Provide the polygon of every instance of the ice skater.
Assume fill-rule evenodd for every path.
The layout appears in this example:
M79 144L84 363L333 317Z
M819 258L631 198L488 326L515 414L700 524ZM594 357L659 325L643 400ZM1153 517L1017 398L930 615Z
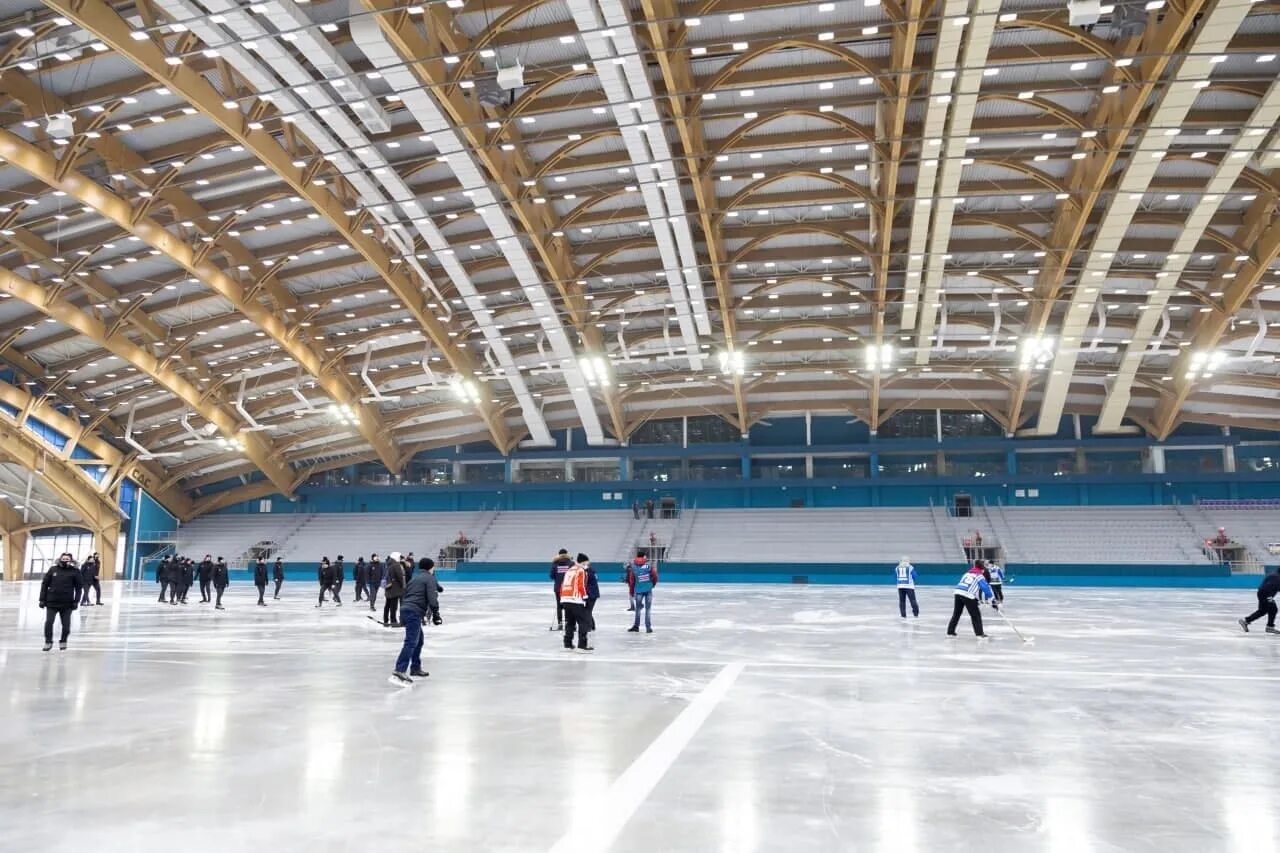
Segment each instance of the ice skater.
M219 610L225 609L222 603L222 596L229 583L229 576L228 567L221 555L217 560L213 567L212 574L212 581L216 596L216 603L215 608Z
M155 582L161 586L158 603L164 603L165 601L170 573L170 566L171 558L166 555L157 566L155 576Z
M1280 634L1280 629L1276 629L1277 607L1275 597L1280 591L1280 570L1265 576L1257 589L1258 608L1252 613L1237 622L1245 632L1249 632L1249 625L1265 615L1267 617L1266 632L1273 634Z
M355 585L355 600L358 602L364 600L368 578L368 566L363 557L359 555L353 569L353 581Z
M65 651L69 635L71 614L79 605L83 589L82 575L71 554L65 552L43 577L39 593L39 607L46 610L44 628L44 651L49 651L53 646L52 634L55 617L60 619L61 629L59 648Z
M398 553L393 553L388 556L384 596L383 625L390 627L399 627L397 616L398 607L405 590L406 584L404 568Z
M193 561L189 558L183 558L181 566L180 591L179 600L182 605L187 604L187 595L194 582L194 572Z
M166 573L169 596L169 604L177 606L179 597L182 572L181 559L176 557L167 563ZM164 595L162 586L162 597Z
M397 686L409 686L413 683L412 678L428 677L429 673L422 669L421 654L424 643L423 623L430 608L430 600L433 588L438 584L433 573L427 570L434 562L424 557L421 570L403 586L402 599L401 621L405 630L405 638L389 682Z
M968 611L975 635L980 638L985 638L979 602L991 602L993 607L998 609L990 586L983 576L982 560L975 560L974 564L961 578L955 588L953 613L947 628L947 636L954 637L962 612Z
M368 576L367 595L371 611L376 613L376 602L378 593L383 584L385 577L384 567L377 554L373 553L368 568Z
M549 630L560 631L564 629L564 611L561 605L562 592L564 576L574 562L569 556L567 549L561 548L551 564L549 575L553 585L553 589L556 605L556 624Z
M439 606L439 593L444 591L444 587L439 582L434 570L436 565L433 559L424 557L418 563L418 569L422 574L429 575L430 579L426 585L428 610L425 618L429 618L433 625L438 626L442 624Z
M634 589L635 611L633 626L627 630L631 632L638 632L643 611L646 633L652 633L651 620L652 594L658 582L658 573L656 567L648 563L645 550L637 551L637 557L632 561L631 580Z
M320 585L317 608L323 607L326 591L332 594L336 606L341 606L341 602L335 587L335 568L327 557L323 557L318 570L318 577Z
M909 601L911 607L913 618L918 617L919 613L915 590L918 581L916 571L907 556L902 556L895 570L895 574L901 618L906 619L906 606Z
M96 552L84 561L80 568L82 583L82 599L79 605L88 605L90 597L90 588L96 593L96 604L101 607L101 589L99 581L100 560Z
M343 555L339 554L336 559L333 565L334 573L334 582L332 586L332 591L334 600L337 605L341 606L340 594L344 583L345 564Z
M197 575L201 594L201 603L208 603L212 601L211 590L211 586L214 564L211 555L206 554L198 567L198 571Z
M281 558L277 557L273 565L272 573L274 584L274 591L273 600L279 600L281 588L285 578L285 569Z
M564 618L563 644L565 649L570 650L574 649L574 637L576 628L578 649L584 651L594 650L588 643L589 621L586 605L587 588L586 567L590 562L586 554L579 553L576 562L572 562L565 570L559 599Z
M994 599L997 604L1002 603L1004 599L1003 590L1005 575L1003 568L996 562L992 560L987 560L985 564Z
M647 551L642 549L637 551L636 557L624 565L624 579L628 587L628 597L629 601L628 612L633 612L635 609L635 579L636 575L633 569L638 566L643 566L647 561Z
M264 599L268 578L268 570L264 558L258 557L255 563L254 570L254 583L258 590L259 598L257 602L259 606L267 606Z
M583 565L586 577L585 619L587 632L595 632L596 626L594 619L594 610L600 595L599 581L596 571L592 568L589 559Z

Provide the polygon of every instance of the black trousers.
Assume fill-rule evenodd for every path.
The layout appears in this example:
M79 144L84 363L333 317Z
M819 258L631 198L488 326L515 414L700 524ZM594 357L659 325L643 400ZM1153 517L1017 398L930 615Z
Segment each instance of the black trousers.
M61 622L60 642L65 643L69 637L71 614L75 608L71 604L60 607L47 606L46 611L44 630L45 643L52 643L53 627L55 616L59 618Z
M919 616L919 610L914 589L906 588L899 588L898 591L900 615L904 618L906 617L906 606L909 600L913 616Z
M370 604L370 611L376 611L376 602L380 588L380 585L376 583L370 582L366 588L367 592L367 597Z
M587 627L586 631L595 631L596 627L593 614L594 608L599 598L588 598L585 604Z
M561 582L557 580L553 589L556 605L556 622L557 626L561 626L564 621L565 611L561 601Z
M1002 589L1003 585L1002 583L993 583L991 586L994 597L997 603L1003 602L1004 598Z
M225 589L225 587L216 587L216 600L215 604L219 606L221 605L222 596Z
M573 648L575 629L578 637L578 648L586 648L588 644L587 639L589 628L589 616L585 604L569 603L560 605L564 614L564 648Z
M363 600L366 589L366 583L360 579L355 582L355 600L359 601Z
M274 580L274 590L273 597L278 599L279 595L283 582L283 578L278 578Z
M397 613L399 606L399 597L387 597L384 602L383 617L384 624L394 624L397 620Z
M80 604L88 604L90 597L90 589L94 590L96 594L96 603L101 604L101 589L98 577L85 582L83 588L83 596Z
M202 601L207 602L211 600L211 579L201 578L199 582L202 599Z
M266 604L264 599L266 586L264 582L263 584L256 584L259 594L259 604Z
M161 587L160 594L158 600L160 602L164 602L166 597L166 591L168 590L169 584L168 582L163 580L159 582Z
M1262 592L1257 592L1258 604L1258 609L1245 618L1246 623L1251 623L1264 616L1267 616L1267 627L1274 627L1276 622L1278 608L1273 598L1269 598Z
M975 635L984 637L982 618L977 600L956 593L952 617L948 625L947 635L955 635L958 624L962 613L967 609Z

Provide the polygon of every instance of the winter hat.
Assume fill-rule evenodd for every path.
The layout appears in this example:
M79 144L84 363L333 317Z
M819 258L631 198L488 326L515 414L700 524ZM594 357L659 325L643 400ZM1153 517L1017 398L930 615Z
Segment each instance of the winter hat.
M399 562L401 560L401 556L400 552L392 552L388 554L388 559Z
M908 565L910 562L909 557L904 555L900 559L900 565Z
M590 558L585 554L580 552L577 556L576 561L579 563L590 563Z

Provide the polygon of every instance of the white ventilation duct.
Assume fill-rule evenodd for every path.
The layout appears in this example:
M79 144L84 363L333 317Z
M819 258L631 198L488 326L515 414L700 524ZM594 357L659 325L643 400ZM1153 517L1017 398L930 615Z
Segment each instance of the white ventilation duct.
M1062 322L1059 338L1062 347L1056 354L1042 396L1039 415L1033 434L1050 436L1057 431L1076 364L1079 343L1086 332L1092 306L1103 288L1111 263L1174 136L1167 135L1164 130L1181 128L1199 93L1199 83L1209 79L1213 69L1212 57L1222 52L1250 10L1249 4L1215 3L1197 24L1184 58L1163 91L1133 149L1117 187L1097 229ZM1221 200L1211 188L1207 195L1201 196L1172 253L1185 256L1183 237L1198 228L1202 234ZM1130 384L1118 378L1104 406L1105 422L1114 430L1127 406ZM1153 315L1167 303L1177 276L1166 276L1158 280L1145 315ZM1122 360L1135 374L1144 346L1130 346ZM1138 328L1149 336L1156 317L1142 317ZM1166 259L1166 264L1174 263L1180 273L1182 259ZM1243 165L1248 158L1226 158Z
M383 77L424 131L431 136L440 158L447 162L488 228L537 316L557 358L590 445L607 445L589 388L579 366L578 356L561 323L554 306L529 255L475 159L431 94L424 89L392 45L386 40L375 17L364 15L353 19L350 24L353 40ZM451 253L439 256L442 263L451 262L460 272L461 268Z
M484 320L489 312L446 240L424 214L414 194L360 128L330 96L323 83L300 64L254 16L230 0L201 0L210 12L222 15L231 38L188 0L159 0L161 7L183 22L209 46L216 46L235 60L235 67L261 92L281 90L272 97L282 112L294 116L294 124L325 156L359 193L362 203L383 222L390 241L431 291L445 316L451 316L450 306L413 253L413 244L393 216L388 215L388 195L414 224L438 258L503 366L503 375L519 404L533 444L549 445L554 443L537 403L528 390L500 333ZM387 126L385 113L338 53L308 25L311 20L292 3L272 1L254 6L280 30L296 31L296 47L333 83L343 81L344 85L335 87L367 128ZM263 62L258 62L242 43L251 40ZM359 163L349 155L351 150L359 156ZM295 93L302 96L305 106L297 101Z
M975 0L968 22L961 27L953 25L960 17L944 23L942 30L964 30L966 35L955 94L940 95L931 102L947 98L951 104L951 114L942 148L941 163L932 169L921 163L921 171L939 171L933 195L931 235L926 258L916 342L916 364L926 364L929 358L930 337L934 329L945 272L947 250L951 238L952 222L972 124L1000 4L999 0Z
M1147 348L1156 330L1158 317L1163 316L1167 331L1168 313L1164 309L1176 288L1177 282L1221 203L1262 143L1264 134L1251 135L1240 132L1223 158L1179 233L1171 252L1167 257L1148 297L1147 310L1141 312L1130 342L1126 347L1113 383L1103 405L1095 432L1106 432L1118 430L1130 403L1132 386L1144 356L1151 354ZM1247 125L1251 128L1268 128L1280 121L1280 81L1274 81L1256 107ZM1259 309L1260 334L1265 334L1265 321Z
M627 11L617 0L568 0L568 5L585 44L624 141L666 273L666 277L692 368L700 370L702 359L696 334L712 334L696 253L678 178L666 132Z

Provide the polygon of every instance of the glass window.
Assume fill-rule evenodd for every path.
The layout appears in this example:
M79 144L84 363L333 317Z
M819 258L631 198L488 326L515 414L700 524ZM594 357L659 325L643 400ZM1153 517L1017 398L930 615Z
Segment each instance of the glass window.
M899 412L891 416L880 425L877 435L882 438L936 438L937 432L937 416L935 410L920 410Z
M617 482L620 478L620 469L619 462L615 460L609 461L593 461L573 462L574 480L582 482Z
M1067 476L1075 473L1076 457L1075 450L1062 450L1041 453L1025 452L1018 452L1016 463L1019 474L1054 477Z
M552 462L550 463L521 463L517 465L514 473L516 482L527 483L543 483L564 482L566 478L565 464L561 462Z
M488 483L495 482L499 483L505 481L505 463L485 463L483 464L463 464L461 468L461 474L463 482L472 483Z
M771 480L792 479L803 479L807 475L804 458L751 458L751 479Z
M885 477L933 477L937 475L937 459L936 454L880 454L878 458L878 474Z
M725 420L714 415L688 417L688 444L723 443L732 443L740 441L741 436L740 432Z
M449 461L433 460L414 460L407 465L403 473L402 483L416 485L448 485L453 482L452 471L452 465Z
M1000 425L984 413L978 412L950 411L942 411L940 415L941 423L941 436L946 437L1002 437L1004 433Z
M629 440L631 444L651 445L656 444L670 444L682 447L683 441L683 423L681 418L671 418L669 419L653 419L645 422L632 433Z
M1240 444L1235 447L1236 469L1240 472L1256 472L1280 469L1280 444Z
M1167 473L1184 473L1189 474L1223 472L1223 453L1221 449L1179 449L1165 448L1165 469Z
M388 470L379 463L361 463L356 466L356 482L360 485L388 486L394 484L394 479Z
M1144 472L1144 453L1138 449L1131 451L1085 451L1085 471L1089 474L1132 474Z
M860 457L815 457L813 461L814 478L867 478L870 474L870 461L868 456Z
M633 480L648 481L669 482L683 479L681 461L677 459L647 459L633 461Z
M947 453L944 458L946 476L980 478L995 476L1000 476L1007 473L1007 459L1003 453L970 454L961 454Z
M698 481L711 481L740 480L742 471L740 459L735 457L723 459L704 459L688 460L688 479Z
M53 531L45 531L40 534L33 534L28 540L26 573L28 577L40 577L55 564L62 553L68 552L75 558L77 566L94 551L94 538L92 534L76 528L58 528ZM112 577L109 572L104 577Z

